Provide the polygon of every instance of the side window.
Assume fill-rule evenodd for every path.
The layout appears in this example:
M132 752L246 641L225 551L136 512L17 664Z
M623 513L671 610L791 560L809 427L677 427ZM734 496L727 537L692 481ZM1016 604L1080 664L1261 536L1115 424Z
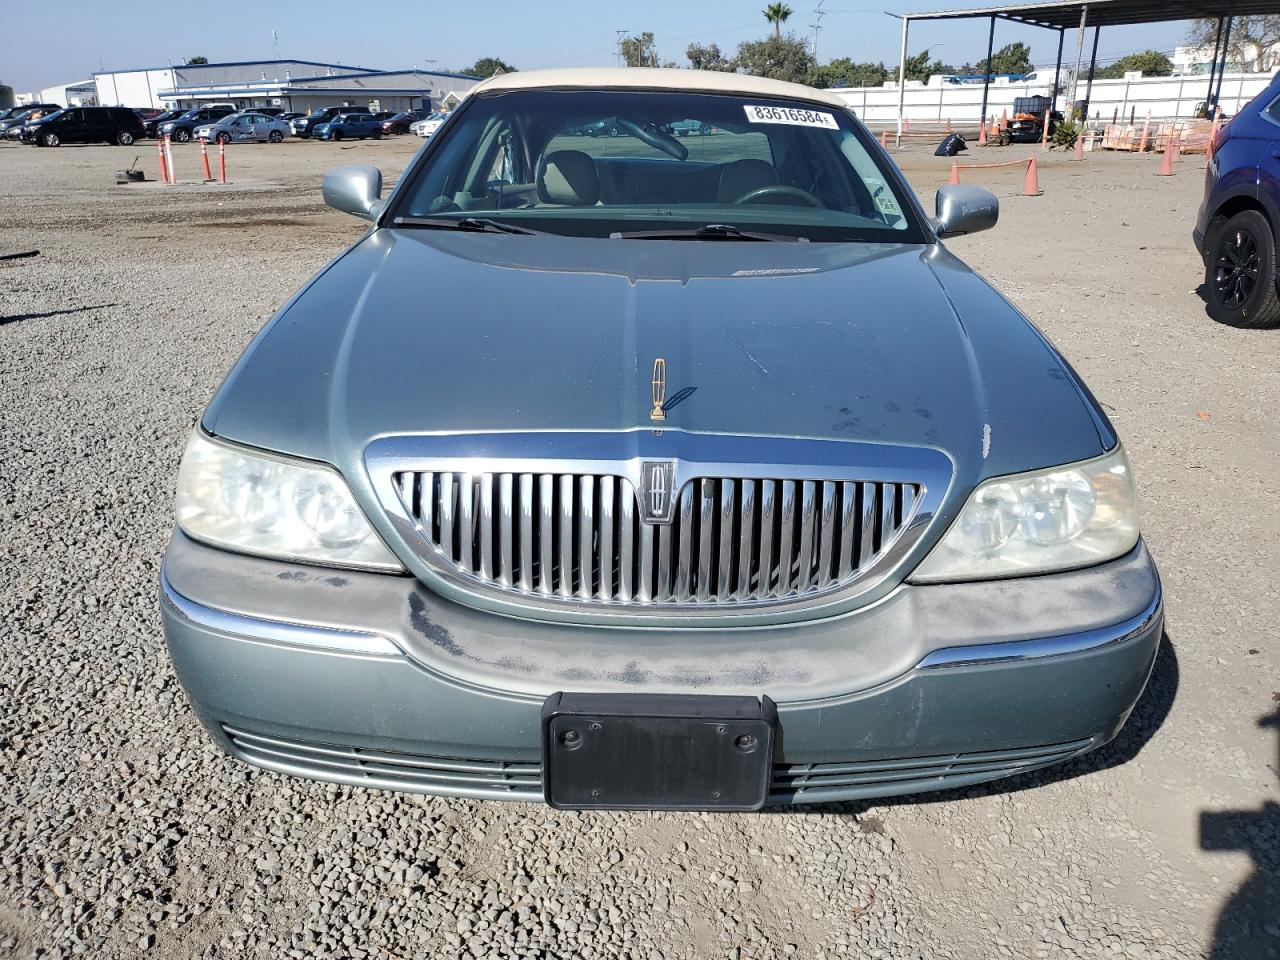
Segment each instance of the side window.
M1263 112L1268 119L1277 124L1280 124L1280 97L1276 97L1271 103Z

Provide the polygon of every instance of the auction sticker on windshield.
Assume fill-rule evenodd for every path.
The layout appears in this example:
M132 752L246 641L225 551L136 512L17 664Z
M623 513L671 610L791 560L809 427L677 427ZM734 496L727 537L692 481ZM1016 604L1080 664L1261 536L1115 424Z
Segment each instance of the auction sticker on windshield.
M743 105L749 123L773 123L817 127L838 130L839 126L832 114L824 112L798 108L764 105Z

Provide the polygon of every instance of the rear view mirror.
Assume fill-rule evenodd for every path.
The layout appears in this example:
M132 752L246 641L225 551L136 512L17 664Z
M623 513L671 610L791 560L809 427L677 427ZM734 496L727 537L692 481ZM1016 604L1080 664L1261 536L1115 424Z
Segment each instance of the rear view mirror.
M382 175L376 167L369 165L349 165L336 168L325 175L322 188L325 203L337 210L370 220L376 220L385 205L381 197Z
M999 201L993 193L983 188L973 186L948 184L941 187L936 193L934 226L939 237L944 238L979 232L995 227L999 216Z

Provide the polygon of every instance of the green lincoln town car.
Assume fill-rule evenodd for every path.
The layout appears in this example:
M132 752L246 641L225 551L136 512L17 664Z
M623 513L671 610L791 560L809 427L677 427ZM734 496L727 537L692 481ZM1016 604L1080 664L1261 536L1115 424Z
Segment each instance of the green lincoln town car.
M176 524L159 585L168 650L195 712L223 750L269 771L369 787L463 797L543 801L557 807L744 810L959 787L1065 761L1113 739L1143 692L1162 636L1161 581L1140 535L1133 474L1112 424L1069 364L1020 312L949 250L952 239L996 225L996 197L972 186L943 186L929 215L890 159L838 95L788 83L707 71L607 69L511 73L479 83L420 150L387 198L375 167L344 166L324 178L325 201L371 225L278 311L236 363L191 432L177 480Z

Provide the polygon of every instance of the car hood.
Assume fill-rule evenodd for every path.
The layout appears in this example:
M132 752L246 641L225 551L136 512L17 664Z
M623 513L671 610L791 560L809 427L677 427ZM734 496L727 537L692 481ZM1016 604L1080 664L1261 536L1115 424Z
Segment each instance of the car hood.
M941 245L640 241L378 229L348 250L288 303L244 354L205 413L205 429L233 441L350 467L374 437L438 432L622 430L651 427L653 362L665 359L669 407L664 429L916 445L944 450L970 480L1094 457L1112 444L1105 418L1061 357L1011 305Z

